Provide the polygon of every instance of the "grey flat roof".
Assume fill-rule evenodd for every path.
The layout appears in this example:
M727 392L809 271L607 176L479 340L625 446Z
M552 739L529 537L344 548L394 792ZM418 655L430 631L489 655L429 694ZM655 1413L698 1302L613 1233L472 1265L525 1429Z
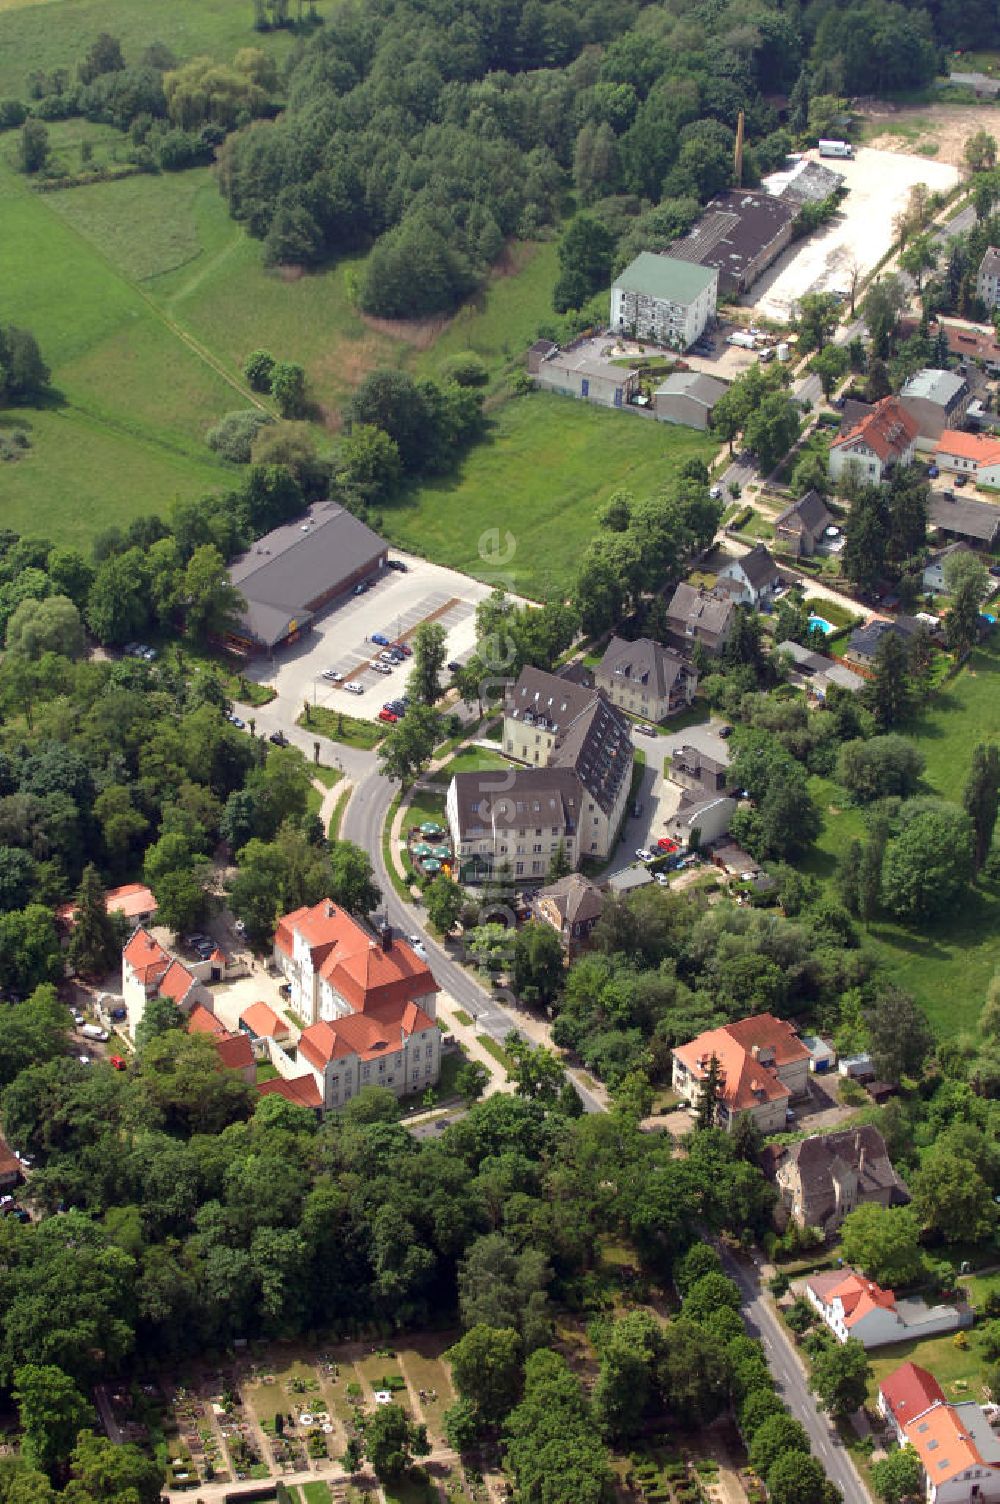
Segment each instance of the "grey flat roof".
M900 394L902 398L917 398L931 401L943 407L947 407L961 395L967 384L961 375L947 370L928 368L923 368L907 381Z
M655 396L683 396L699 402L710 409L728 389L727 383L709 375L693 371L671 373L655 390Z
M310 616L309 603L335 592L340 581L347 581L365 567L373 566L389 546L362 522L336 503L326 501L314 504L300 518L263 536L229 566L229 578L246 599L249 607L244 620L258 640L268 643L279 640L284 631L277 631L282 616L302 622Z
M715 270L667 255L643 252L614 280L613 286L620 289L682 304L690 304L715 281Z

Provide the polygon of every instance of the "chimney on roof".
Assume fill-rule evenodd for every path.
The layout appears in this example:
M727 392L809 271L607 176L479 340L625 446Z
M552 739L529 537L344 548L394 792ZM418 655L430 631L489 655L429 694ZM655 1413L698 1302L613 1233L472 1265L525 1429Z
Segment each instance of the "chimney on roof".
M393 941L392 931L391 927L388 923L384 923L381 928L380 932L381 944L383 952L390 953L392 949Z

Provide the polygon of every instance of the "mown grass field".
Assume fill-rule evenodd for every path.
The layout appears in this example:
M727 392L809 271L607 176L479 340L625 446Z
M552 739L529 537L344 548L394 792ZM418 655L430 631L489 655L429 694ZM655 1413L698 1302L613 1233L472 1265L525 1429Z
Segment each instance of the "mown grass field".
M491 528L513 538L513 554L501 571L510 587L537 599L568 590L587 542L596 528L599 511L613 491L626 487L640 497L657 491L691 458L709 459L717 446L705 434L578 402L554 394L536 393L501 405L495 413L487 438L470 449L454 473L415 489L408 498L383 508L383 530L395 543L484 580L497 580L497 566L479 555L480 538Z
M939 924L919 931L884 921L870 925L867 936L878 951L892 980L916 996L939 1037L975 1028L989 980L1000 963L1000 885L982 881L968 895L960 911ZM967 666L936 693L906 734L915 740L927 761L924 776L925 792L960 801L975 743L986 740L1000 741L1000 645L995 640L989 647L975 652ZM815 777L810 784L823 816L823 829L814 851L803 867L830 882L840 856L854 838L864 838L864 813L846 802L836 783Z
M166 44L181 60L202 54L221 59L231 58L240 47L257 46L283 59L296 41L290 30L256 34L252 28L253 11L250 0L178 0L152 8L132 0L0 0L0 97L25 97L28 70L68 67L72 72L97 34L106 30L120 39L127 62L137 61L141 52L155 40Z

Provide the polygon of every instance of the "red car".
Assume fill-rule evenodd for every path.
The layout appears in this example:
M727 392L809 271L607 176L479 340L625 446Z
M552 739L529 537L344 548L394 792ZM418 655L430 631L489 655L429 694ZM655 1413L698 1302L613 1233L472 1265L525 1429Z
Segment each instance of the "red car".
M382 722L396 723L399 718L395 713L384 708L378 712L378 717Z
M119 1055L114 1055L109 1058L109 1062L116 1071L123 1071L127 1069L127 1063L125 1059Z
M403 653L404 657L408 657L412 656L412 649L406 642L397 642L391 643L390 646L397 649Z
M666 853L672 853L678 851L678 843L670 838L664 837L657 840L657 847L659 851Z

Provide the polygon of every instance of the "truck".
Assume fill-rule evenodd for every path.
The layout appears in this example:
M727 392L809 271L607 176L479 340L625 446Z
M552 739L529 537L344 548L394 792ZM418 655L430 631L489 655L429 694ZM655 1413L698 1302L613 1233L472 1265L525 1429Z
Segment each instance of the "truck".
M727 344L741 348L752 350L756 349L756 341L754 335L741 331L737 331L727 337Z
M109 1035L108 1031L95 1024L85 1024L80 1030L81 1035L85 1038L101 1042L105 1042L109 1039Z
M818 148L820 157L835 158L853 158L853 148L851 144L841 140L831 139L819 139Z

